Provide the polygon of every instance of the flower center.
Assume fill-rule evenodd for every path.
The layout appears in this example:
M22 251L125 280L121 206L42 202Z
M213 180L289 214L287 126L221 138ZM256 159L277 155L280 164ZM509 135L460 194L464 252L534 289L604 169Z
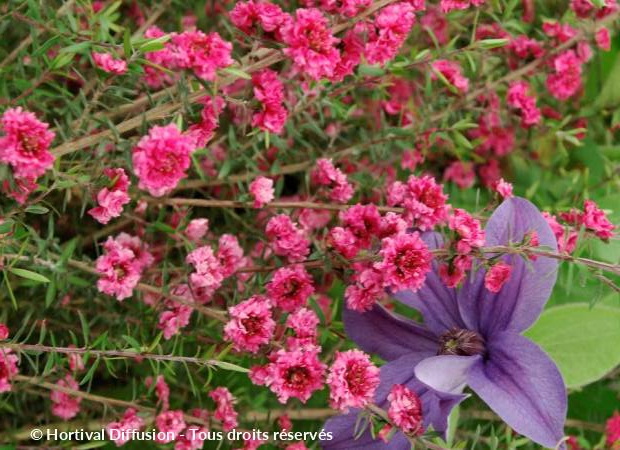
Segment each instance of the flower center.
M262 328L262 320L258 317L252 316L241 320L241 322L244 327L249 335L254 335L259 334Z
M307 369L299 366L294 366L296 367L289 368L286 374L285 378L288 385L295 389L299 389L306 385L307 381L309 377L309 373Z
M437 353L439 355L448 355L471 356L485 353L485 343L484 338L474 331L454 327L440 336L439 341L439 349Z

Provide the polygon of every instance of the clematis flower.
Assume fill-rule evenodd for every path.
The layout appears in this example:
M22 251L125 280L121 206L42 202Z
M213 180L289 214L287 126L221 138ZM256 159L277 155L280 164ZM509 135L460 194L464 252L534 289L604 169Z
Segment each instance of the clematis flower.
M552 290L556 277L557 261L543 256L527 262L518 255L505 255L498 259L513 267L512 275L496 294L484 288L485 269L481 268L466 279L460 290L448 288L440 281L436 262L424 286L416 292L404 291L394 294L398 300L419 310L425 321L424 325L398 317L377 304L367 313L344 310L345 331L364 351L378 354L389 363L382 367L380 376L384 392L393 384L404 384L421 397L425 428L428 414L441 414L420 393L418 384L424 385L437 395L458 394L467 385L515 431L546 447L555 447L562 438L567 405L566 391L562 377L554 362L535 344L521 335L539 316ZM548 224L534 205L521 198L512 198L504 202L490 218L485 231L487 245L492 246L521 242L529 233L536 232L541 245L557 250L556 239ZM335 441L342 441L344 435L352 442L355 417L344 425L342 416L327 423L326 429L335 433ZM437 235L427 233L425 237L429 245L438 248L442 245ZM405 439L401 432L394 437L389 448L402 448L392 442ZM375 448L385 448L381 442Z

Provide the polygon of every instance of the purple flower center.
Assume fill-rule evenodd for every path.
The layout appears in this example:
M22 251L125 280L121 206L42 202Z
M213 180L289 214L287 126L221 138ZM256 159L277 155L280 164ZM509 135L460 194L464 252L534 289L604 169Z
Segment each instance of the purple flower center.
M454 327L442 334L439 339L439 348L437 354L440 355L448 355L471 356L485 353L485 342L484 338L474 331Z

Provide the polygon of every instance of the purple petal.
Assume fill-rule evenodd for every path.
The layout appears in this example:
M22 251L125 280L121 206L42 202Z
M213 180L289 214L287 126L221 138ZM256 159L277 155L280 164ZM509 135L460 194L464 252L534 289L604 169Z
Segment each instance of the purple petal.
M404 355L418 355L419 360L436 354L439 347L436 337L429 331L414 322L388 312L385 308L376 304L371 311L360 313L346 308L343 312L343 319L347 335L362 349L367 352L377 354L386 361L394 360Z
M473 366L470 372L469 385L505 422L517 432L546 447L554 448L563 436L563 426L566 418L567 398L564 382L556 365L539 347L527 339L515 333L504 332L496 334L487 347L487 360Z
M439 264L436 260L433 264L433 270L428 273L425 283L420 290L415 292L409 291L403 291L395 293L394 297L403 303L417 309L422 315L424 319L425 325L437 335L441 334L452 327L466 328L460 314L457 302L457 296L456 291L445 286L439 276L438 268ZM443 239L438 233L428 232L421 236L430 249L442 248L443 244Z
M355 409L346 414L331 418L324 424L324 432L332 434L332 440L321 440L321 448L330 450L345 449L382 450L382 449L403 450L410 450L411 445L403 433L397 432L387 444L380 439L373 439L368 426L365 422L366 419L362 419L358 422L359 409ZM355 437L364 426L368 427L356 440Z
M484 288L484 271L480 270L468 280L458 294L458 306L467 328L480 331L487 337L498 331L511 330L519 333L532 325L540 314L554 286L557 273L557 260L540 256L534 261L526 261L518 255L506 255L501 258L512 267L512 275L497 294L493 293ZM536 231L541 246L549 247L553 251L557 251L556 239L549 226L536 207L527 200L520 198L513 198L503 202L492 215L486 227L486 246L494 246L520 242L528 232Z
M480 356L470 356L442 355L425 359L416 365L415 370L415 374L418 379L425 384L434 389L441 392L461 393L467 382L471 367L480 360Z

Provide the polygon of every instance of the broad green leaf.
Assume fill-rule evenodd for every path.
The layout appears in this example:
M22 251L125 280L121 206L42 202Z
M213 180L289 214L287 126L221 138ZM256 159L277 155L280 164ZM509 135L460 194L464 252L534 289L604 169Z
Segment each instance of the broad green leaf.
M49 283L51 281L44 276L32 271L24 269L18 268L9 268L9 271L18 276L27 279L34 281L45 283Z
M524 334L541 346L557 364L568 387L573 388L579 387L598 380L614 368L620 363L620 308L597 306L591 309L588 303L572 303L547 309L534 326Z

